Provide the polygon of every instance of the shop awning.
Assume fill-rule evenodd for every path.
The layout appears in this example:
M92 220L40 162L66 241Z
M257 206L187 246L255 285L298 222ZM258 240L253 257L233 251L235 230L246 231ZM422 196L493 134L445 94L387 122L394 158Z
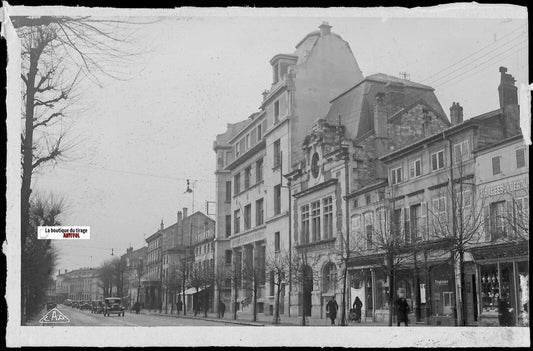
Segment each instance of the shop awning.
M204 288L199 288L197 291L197 289L193 287L194 288L189 288L185 290L185 295L193 295L197 293L201 292L206 289ZM178 295L182 295L183 292L180 292L176 294Z

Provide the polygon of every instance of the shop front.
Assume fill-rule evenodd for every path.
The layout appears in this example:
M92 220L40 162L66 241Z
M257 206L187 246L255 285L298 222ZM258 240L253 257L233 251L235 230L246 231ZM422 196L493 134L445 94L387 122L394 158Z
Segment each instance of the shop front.
M528 243L518 243L510 243L494 246L477 248L472 251L477 263L479 293L478 297L480 326L529 326L529 272Z

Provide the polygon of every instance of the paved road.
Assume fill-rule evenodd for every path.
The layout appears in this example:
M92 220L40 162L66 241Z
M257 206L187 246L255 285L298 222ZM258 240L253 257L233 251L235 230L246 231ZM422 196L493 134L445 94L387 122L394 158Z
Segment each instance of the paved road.
M101 314L94 314L87 310L80 310L62 305L58 305L57 309L70 319L70 323L60 325L81 326L151 326L216 326L235 325L219 322L215 322L198 319L191 319L179 318L172 316L161 316L131 313L126 312L124 317L116 315L105 317Z

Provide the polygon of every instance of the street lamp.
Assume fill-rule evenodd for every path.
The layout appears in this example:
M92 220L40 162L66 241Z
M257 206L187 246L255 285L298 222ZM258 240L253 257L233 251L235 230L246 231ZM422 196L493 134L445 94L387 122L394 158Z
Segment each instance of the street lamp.
M198 180L192 180L192 190L190 186L191 180L187 179L187 188L184 193L192 193L192 213L190 214L194 213L194 191L195 185L197 181Z

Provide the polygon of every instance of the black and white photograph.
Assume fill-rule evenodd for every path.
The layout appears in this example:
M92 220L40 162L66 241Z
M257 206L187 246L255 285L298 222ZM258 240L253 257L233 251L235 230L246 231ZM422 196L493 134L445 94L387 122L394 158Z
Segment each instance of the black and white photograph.
M161 9L13 5L2 3L2 38L7 42L6 239L3 246L7 261L6 300L7 346L175 346L516 347L529 347L529 150L531 131L527 8L508 4L452 3L429 7L306 8L184 7Z

